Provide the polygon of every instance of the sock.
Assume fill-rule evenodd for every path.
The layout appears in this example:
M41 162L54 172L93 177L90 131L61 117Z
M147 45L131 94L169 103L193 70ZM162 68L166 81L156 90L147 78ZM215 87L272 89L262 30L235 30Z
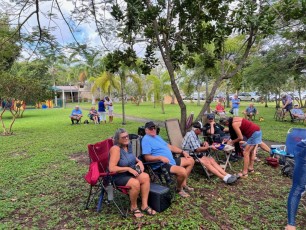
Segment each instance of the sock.
M228 178L232 176L230 174L226 174L226 176L224 176L223 181L226 182L227 182Z

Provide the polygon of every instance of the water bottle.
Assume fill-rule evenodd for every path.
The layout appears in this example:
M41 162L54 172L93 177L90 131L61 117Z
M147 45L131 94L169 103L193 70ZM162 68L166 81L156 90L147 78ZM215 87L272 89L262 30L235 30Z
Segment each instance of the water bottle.
M108 201L112 201L113 199L113 187L111 183L111 181L106 188L106 190L108 197Z

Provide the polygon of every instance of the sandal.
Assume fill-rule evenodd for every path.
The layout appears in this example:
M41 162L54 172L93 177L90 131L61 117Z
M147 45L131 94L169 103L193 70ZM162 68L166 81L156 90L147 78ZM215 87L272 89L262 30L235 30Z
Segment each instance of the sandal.
M140 208L136 208L131 210L130 211L132 215L133 213L134 217L138 218L142 218L144 216L143 213L138 209Z
M194 190L195 189L186 185L184 188L184 190L188 191L189 192L193 192Z
M148 208L142 209L140 210L143 212L144 212L149 215L152 216L156 214L156 211L154 210L149 206L146 207Z
M240 173L238 174L240 178L245 179L248 177L248 173L244 174L245 173Z
M178 195L181 195L179 196L186 198L191 196L182 189L181 191L177 191Z
M248 169L248 172L251 173L255 173L255 170L253 169Z

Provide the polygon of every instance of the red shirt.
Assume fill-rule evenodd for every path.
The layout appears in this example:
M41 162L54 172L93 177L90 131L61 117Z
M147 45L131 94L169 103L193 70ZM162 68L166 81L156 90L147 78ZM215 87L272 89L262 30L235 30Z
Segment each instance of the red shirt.
M247 138L250 138L254 132L259 131L260 131L260 127L252 122L246 119L242 119L240 128L242 135L243 135Z
M216 107L216 111L219 112L223 112L224 111L224 107L220 104L217 104Z

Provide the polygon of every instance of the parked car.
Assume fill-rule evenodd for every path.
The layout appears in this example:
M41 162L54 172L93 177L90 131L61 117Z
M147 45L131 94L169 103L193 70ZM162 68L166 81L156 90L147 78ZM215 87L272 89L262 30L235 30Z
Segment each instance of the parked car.
M260 100L261 96L259 95L254 95L257 93L253 93L243 92L238 94L238 99L240 99L242 101L249 101L256 102L254 101L258 102Z

